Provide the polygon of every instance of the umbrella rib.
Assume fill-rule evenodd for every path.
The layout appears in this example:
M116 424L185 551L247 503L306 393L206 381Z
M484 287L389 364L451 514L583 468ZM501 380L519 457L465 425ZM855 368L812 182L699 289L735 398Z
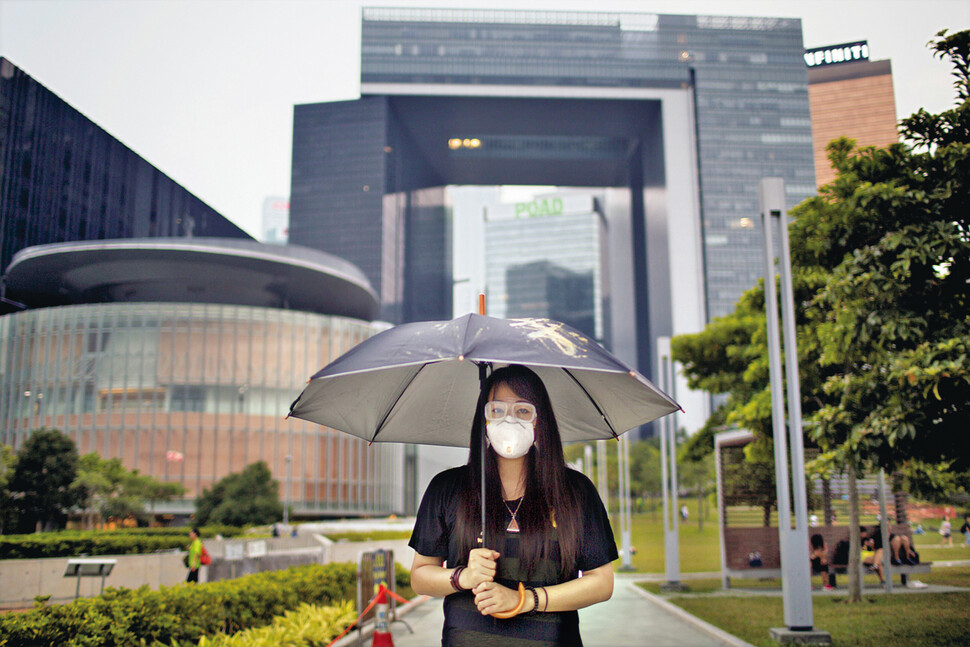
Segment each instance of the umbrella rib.
M613 438L618 440L618 435L613 426L596 401L589 393L585 387L572 373L569 369L564 368L563 370L579 387L584 393L588 399L596 409L601 416L613 435Z
M385 413L380 422L377 426L374 434L368 443L368 445L372 445L375 441L394 408L399 401L401 397L420 372L425 368L426 364L421 364L418 368L412 375L402 389L400 389L399 393Z

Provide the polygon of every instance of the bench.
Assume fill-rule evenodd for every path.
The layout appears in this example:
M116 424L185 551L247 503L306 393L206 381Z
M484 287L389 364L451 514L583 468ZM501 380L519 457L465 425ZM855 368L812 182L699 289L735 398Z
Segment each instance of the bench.
M908 578L910 575L930 573L932 562L922 562L915 565L890 565L889 577L899 574L901 585L905 587L908 585ZM847 574L847 565L841 565L833 564L832 568L835 574ZM874 573L876 572L866 565L860 565L860 577L867 573Z
M722 570L722 580L725 588L730 588L730 579L769 579L781 577L781 568L778 544L778 529L774 527L728 527L722 529L725 549L724 560L725 566ZM850 529L846 526L821 526L809 528L809 535L822 534L831 552L839 540L848 540ZM907 586L909 575L931 572L931 563L921 563L916 565L891 565L888 577L899 575L903 586ZM892 534L910 536L909 526L902 524L894 524L889 527ZM758 552L762 561L762 566L751 566L748 562L748 554ZM831 567L836 574L845 574L848 566L835 564ZM868 568L860 564L861 574L865 573Z
M730 588L730 579L781 579L781 568L750 567L746 569L729 569L725 571L724 576L727 588ZM901 586L907 587L910 575L931 573L932 562L927 562L914 565L890 565L890 576L899 575ZM847 565L832 565L833 573L847 575ZM860 565L860 578L867 573L876 573L864 565ZM812 575L821 575L819 572Z

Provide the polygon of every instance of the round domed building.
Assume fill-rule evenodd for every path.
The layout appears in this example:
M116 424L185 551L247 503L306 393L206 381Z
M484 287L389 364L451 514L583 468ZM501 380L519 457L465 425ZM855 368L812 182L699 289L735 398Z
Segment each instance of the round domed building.
M120 458L126 467L166 481L178 481L188 490L183 500L157 504L154 511L182 516L192 513L196 496L218 480L256 461L266 461L281 486L281 499L289 502L294 515L314 516L400 513L404 508L402 484L403 445L374 445L312 423L284 418L309 377L327 363L383 327L372 322L380 308L377 295L359 268L332 255L303 247L270 245L239 239L189 238L150 238L50 244L26 248L16 254L5 272L6 297L23 305L25 309L0 317L0 442L18 447L32 430L43 427L58 428L76 441L80 454L96 451L104 458Z

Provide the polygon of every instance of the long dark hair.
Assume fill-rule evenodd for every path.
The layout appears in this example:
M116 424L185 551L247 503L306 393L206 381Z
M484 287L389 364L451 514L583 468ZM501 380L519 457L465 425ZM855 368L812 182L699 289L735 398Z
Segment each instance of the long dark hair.
M505 384L518 396L536 406L535 443L527 453L524 497L516 516L519 527L520 559L527 573L535 573L540 560L554 558L552 541L558 537L561 576L565 578L573 571L578 557L580 534L580 503L569 485L560 435L547 391L541 380L532 370L520 365L512 365L495 370L484 382L478 401L471 430L468 477L459 498L457 517L457 531L462 556L477 546L481 526L481 456L485 424L483 408L496 384ZM503 536L506 511L496 455L489 449L485 458L486 514L485 546Z

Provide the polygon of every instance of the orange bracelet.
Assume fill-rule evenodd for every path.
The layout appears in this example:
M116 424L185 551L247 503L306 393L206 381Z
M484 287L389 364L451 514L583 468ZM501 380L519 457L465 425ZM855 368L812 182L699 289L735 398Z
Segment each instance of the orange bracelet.
M492 613L491 615L496 618L503 619L509 619L519 614L524 606L526 598L525 595L525 586L520 582L518 588L519 600L517 605L511 611Z

